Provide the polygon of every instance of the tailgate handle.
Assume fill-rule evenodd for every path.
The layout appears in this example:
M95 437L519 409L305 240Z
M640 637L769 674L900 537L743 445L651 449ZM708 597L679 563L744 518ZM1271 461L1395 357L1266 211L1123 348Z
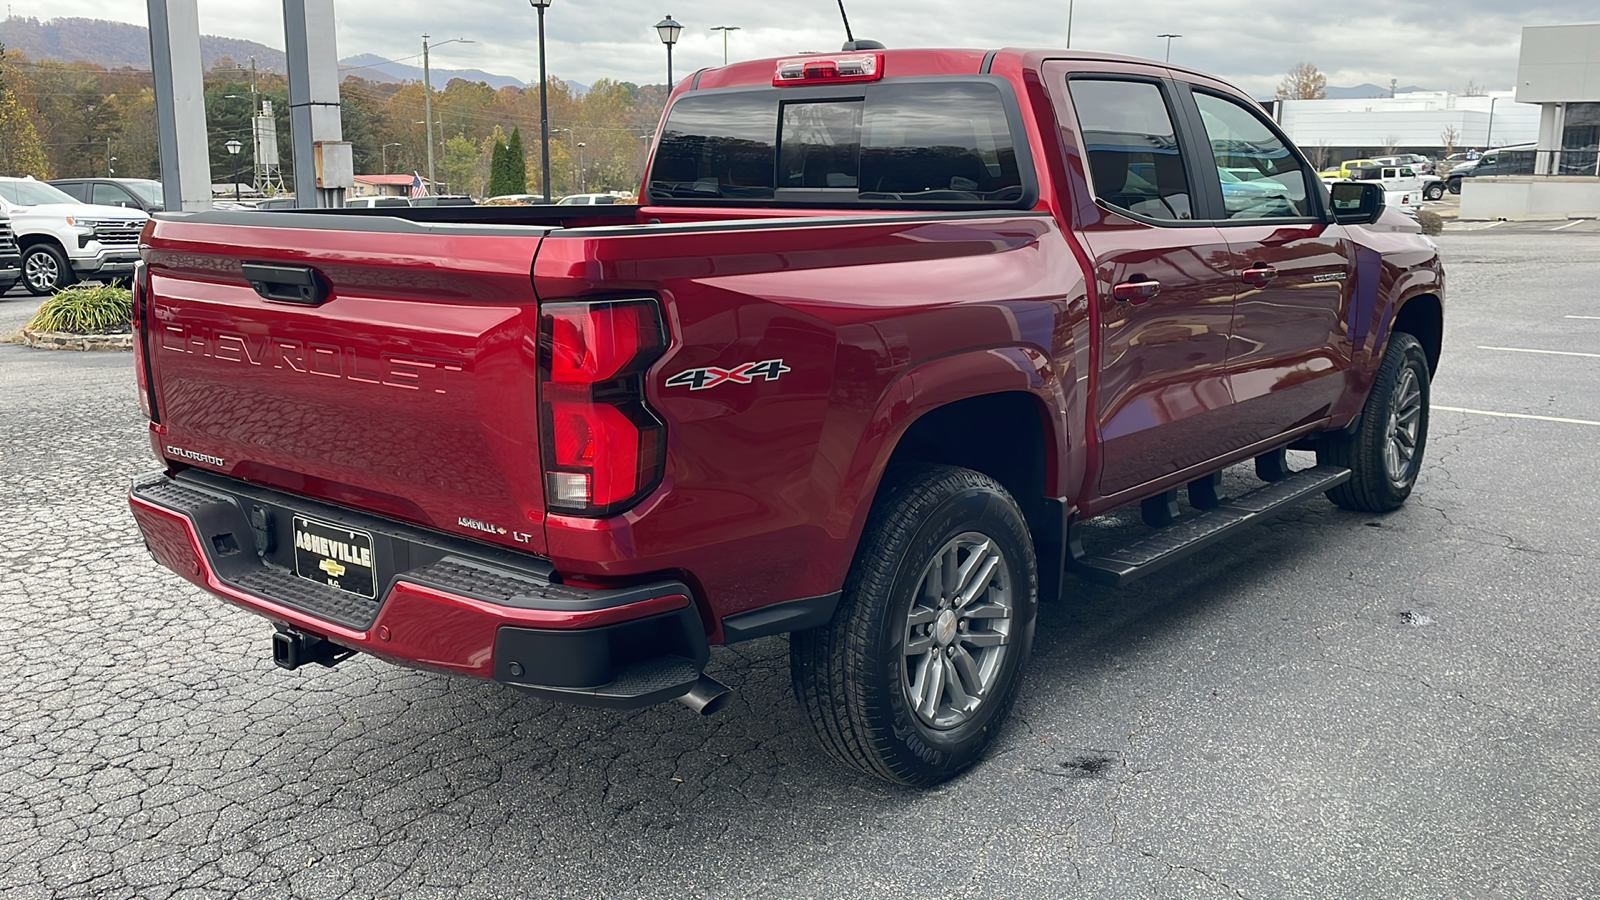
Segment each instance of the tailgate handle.
M241 268L244 275L258 295L265 299L309 305L319 305L327 300L329 291L326 281L312 267L244 263Z

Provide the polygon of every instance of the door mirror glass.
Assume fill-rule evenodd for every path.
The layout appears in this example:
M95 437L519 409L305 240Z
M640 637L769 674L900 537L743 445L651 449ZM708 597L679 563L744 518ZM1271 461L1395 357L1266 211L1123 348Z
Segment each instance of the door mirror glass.
M1336 221L1341 224L1373 224L1381 214L1384 204L1384 195L1381 185L1368 182L1337 182L1330 187L1332 206Z

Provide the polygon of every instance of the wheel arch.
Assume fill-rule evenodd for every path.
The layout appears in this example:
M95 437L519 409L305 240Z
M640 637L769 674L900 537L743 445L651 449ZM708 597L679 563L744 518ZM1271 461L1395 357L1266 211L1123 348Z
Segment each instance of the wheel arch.
M55 235L46 233L31 233L29 234L16 234L15 238L19 251L24 252L40 244L52 246L66 256L66 247Z
M1428 293L1413 296L1405 301L1395 316L1390 332L1402 332L1412 335L1422 346L1427 357L1430 376L1436 374L1442 348L1443 316L1442 304L1438 296Z

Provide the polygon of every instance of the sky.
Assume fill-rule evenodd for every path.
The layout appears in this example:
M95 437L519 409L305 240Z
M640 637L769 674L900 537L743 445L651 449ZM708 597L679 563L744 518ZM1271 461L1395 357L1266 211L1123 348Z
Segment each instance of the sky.
M1171 61L1220 76L1257 96L1269 96L1292 65L1309 61L1327 75L1329 85L1398 84L1460 92L1470 81L1490 91L1514 86L1521 26L1585 23L1600 19L1596 0L1387 0L1372 3L1230 0L845 0L854 34L896 47L1065 47L1070 5L1073 48L1162 59L1165 32L1184 35L1172 41ZM554 0L546 15L549 71L557 77L590 84L602 77L647 84L666 81L666 53L652 26L668 13L684 27L673 57L676 77L722 62L723 37L710 26L740 26L728 36L729 59L759 58L812 50L836 50L844 37L836 0L700 0ZM538 69L536 13L524 0L335 0L339 56L367 53L416 64L424 31L437 43L459 36L475 42L438 48L431 60L440 68L474 68L536 82ZM280 0L198 0L201 32L284 46ZM143 0L11 0L10 14L44 19L79 16L147 24Z

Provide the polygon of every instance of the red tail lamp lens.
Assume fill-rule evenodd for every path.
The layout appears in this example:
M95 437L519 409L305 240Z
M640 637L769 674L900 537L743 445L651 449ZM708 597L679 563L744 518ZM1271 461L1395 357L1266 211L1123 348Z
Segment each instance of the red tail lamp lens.
M666 348L658 307L653 299L548 305L542 311L542 441L547 506L582 515L607 515L628 507L654 487L661 474L664 426L648 407L644 394L643 373Z

